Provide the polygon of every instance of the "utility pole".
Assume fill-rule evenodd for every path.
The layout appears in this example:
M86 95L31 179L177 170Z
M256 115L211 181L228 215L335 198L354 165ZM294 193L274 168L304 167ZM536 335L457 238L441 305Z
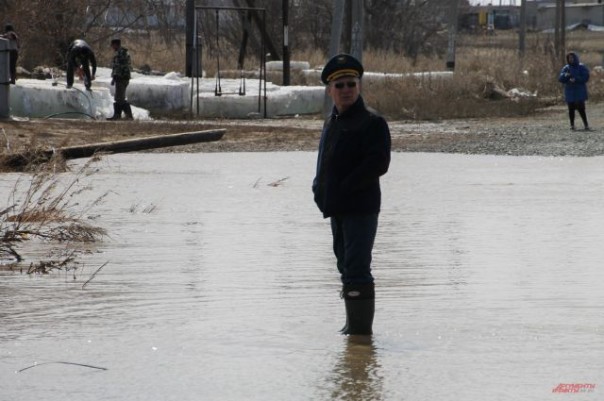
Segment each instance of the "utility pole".
M352 5L351 18L351 43L350 54L362 63L364 38L364 0L351 0Z
M185 74L188 78L193 76L193 67L194 39L195 31L194 27L195 23L195 0L186 0L186 49Z
M519 55L522 59L525 54L525 47L526 25L526 0L521 0L520 11L520 16L519 39Z
M565 64L565 54L566 50L565 41L566 25L565 0L556 0L555 25L555 30L554 49L556 58L563 64Z
M289 4L288 0L282 0L283 36L283 86L290 86L290 63L289 40L288 26L289 14Z
M450 0L450 5L448 27L448 47L446 65L446 69L453 71L455 68L455 49L456 35L458 19L458 0Z
M9 57L10 43L8 39L0 38L0 119L7 118L10 116L10 91L9 78L10 74L9 61Z
M561 24L560 33L560 39L559 58L562 64L566 64L565 60L566 46L565 42L566 36L566 19L565 0L560 0L561 5L560 14L560 26Z
M340 53L341 40L344 17L347 2L348 2L351 19L350 28L347 32L350 38L350 48L347 52L362 62L364 39L364 0L333 0L333 17L332 21L330 42L328 52L328 59ZM325 115L329 114L333 104L326 91L323 109Z
M331 28L331 34L328 52L328 59L334 56L340 52L340 44L342 32L342 28L344 16L344 12L346 0L333 0L333 16ZM327 94L327 90L326 89L323 106L323 112L324 116L328 116L330 113L333 106L333 103L331 99Z
M554 49L555 57L558 58L559 54L560 38L559 34L560 26L560 0L556 0L555 12L554 21Z
M331 28L331 34L328 52L328 58L332 57L339 53L340 43L341 38L345 4L345 0L333 0L333 16Z

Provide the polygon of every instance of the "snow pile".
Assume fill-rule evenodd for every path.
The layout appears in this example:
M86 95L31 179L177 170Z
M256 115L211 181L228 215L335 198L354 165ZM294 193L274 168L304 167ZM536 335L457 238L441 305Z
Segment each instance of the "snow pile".
M308 82L316 82L317 86L281 86L255 79L246 79L188 78L174 72L161 76L151 76L134 73L127 90L127 96L132 108L135 119L150 119L150 112L190 112L201 117L216 118L248 118L252 116L271 117L290 115L317 114L322 112L326 88L320 84L320 70L308 68L308 63L295 62L294 67L302 70ZM17 85L10 85L10 103L11 115L18 117L81 116L86 115L96 118L105 118L113 115L113 93L115 88L111 84L111 70L107 68L98 68L92 91L86 91L81 81L76 81L72 89L66 89L64 77L58 80L17 79ZM410 74L365 73L364 81L380 81L386 79L399 79L412 77L418 79L441 79L451 77L453 73L448 71ZM272 70L282 68L281 62L270 64Z
M431 72L403 73L388 73L366 72L363 75L363 82L380 82L386 80L397 80L411 78L422 80L443 79L453 78L453 71L433 71ZM302 72L308 82L314 82L321 83L320 79L322 68L314 69L303 70Z
M183 77L179 73L172 72L162 76L133 75L127 90L127 97L132 106L135 119L149 119L149 110L161 112L189 111L201 117L220 118L247 118L252 115L265 116L264 82L257 79L226 79L206 78L194 79ZM113 98L114 88L111 84L110 68L98 68L96 78L93 82L92 91L86 91L82 81L76 81L72 89L67 89L64 77L58 80L18 79L17 84L10 87L10 101L11 115L19 117L80 116L87 115L96 118L105 118L113 115ZM324 94L324 86L307 87L303 86L282 87L266 82L266 117L302 114L315 114L321 112Z

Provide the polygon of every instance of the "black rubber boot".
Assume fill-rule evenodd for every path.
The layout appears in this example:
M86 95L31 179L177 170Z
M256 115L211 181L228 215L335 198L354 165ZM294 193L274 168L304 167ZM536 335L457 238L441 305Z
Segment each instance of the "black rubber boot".
M122 110L119 104L114 102L113 105L114 111L114 115L111 117L107 118L107 120L118 120L121 118L121 114Z
M126 102L122 105L122 109L125 114L126 117L125 118L129 120L133 120L133 116L130 104L127 102Z
M375 309L375 292L373 283L365 284L344 284L342 294L345 301L346 315L346 324L340 333L348 335L371 335Z

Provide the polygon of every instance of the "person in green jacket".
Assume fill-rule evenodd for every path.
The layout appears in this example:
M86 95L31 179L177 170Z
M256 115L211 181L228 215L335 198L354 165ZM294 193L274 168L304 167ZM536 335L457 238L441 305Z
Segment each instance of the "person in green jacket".
M117 120L121 118L122 112L124 112L127 119L133 119L131 107L129 103L126 99L126 92L131 76L131 59L127 49L121 46L121 39L112 39L111 46L115 53L112 60L112 78L111 85L115 86L114 101L114 115L107 120Z

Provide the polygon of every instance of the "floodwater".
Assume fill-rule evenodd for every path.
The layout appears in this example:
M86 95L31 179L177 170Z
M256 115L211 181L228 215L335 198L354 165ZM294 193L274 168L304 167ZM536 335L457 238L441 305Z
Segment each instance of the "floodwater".
M87 266L75 273L29 276L15 272L0 272L0 400L146 400L458 400L602 400L604 391L604 159L476 156L394 153L390 172L383 178L384 201L374 256L377 300L373 339L369 340L338 335L345 318L331 248L329 226L315 208L310 191L315 153L174 154L126 154L106 157L91 179L92 197L110 191L104 203L93 209L100 217L93 221L109 231L110 236L84 259ZM553 393L558 384L592 384L596 387L577 395ZM82 284L106 261L107 265L82 290ZM3 199L9 188L7 175L0 191Z

